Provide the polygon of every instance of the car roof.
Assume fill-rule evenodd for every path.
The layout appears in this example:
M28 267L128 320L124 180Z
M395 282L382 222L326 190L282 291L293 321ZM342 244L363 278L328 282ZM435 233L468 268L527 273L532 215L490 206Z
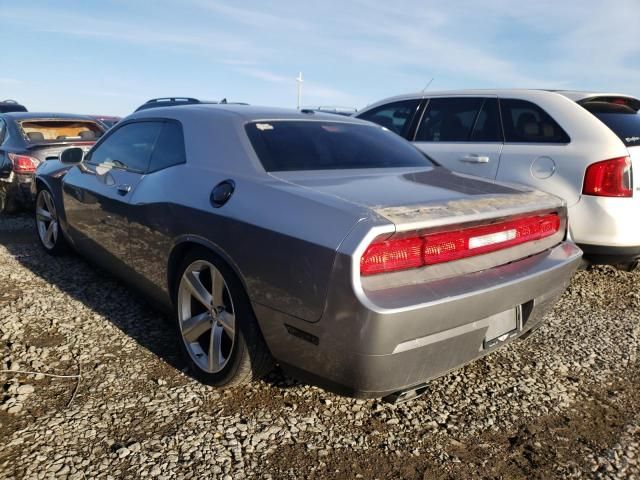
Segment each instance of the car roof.
M73 119L80 120L95 121L94 119L88 116L62 113L42 112L9 112L0 114L6 118L18 121L22 120L39 119L37 120L54 119Z
M593 97L607 97L611 96L616 97L622 97L635 99L636 97L624 94L614 93L584 91L570 90L536 89L517 88L511 89L502 88L504 89L464 89L454 90L426 91L402 94L386 98L383 100L375 102L356 114L357 115L374 106L384 103L427 97L453 95L490 95L501 96L505 95L526 97L544 95L561 95L576 102Z
M204 104L190 104L141 110L132 114L124 119L147 118L179 118L192 113L232 117L248 122L263 120L321 120L328 121L367 124L369 123L350 117L336 115L332 113L327 113L304 109L300 110L293 109L235 104Z

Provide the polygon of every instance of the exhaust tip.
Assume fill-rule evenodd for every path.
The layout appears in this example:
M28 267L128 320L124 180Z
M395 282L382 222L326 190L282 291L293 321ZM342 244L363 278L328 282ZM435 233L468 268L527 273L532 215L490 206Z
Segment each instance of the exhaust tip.
M386 403L397 404L404 403L418 398L425 394L428 388L427 384L422 384L418 386L410 389L398 391L391 394L382 398Z

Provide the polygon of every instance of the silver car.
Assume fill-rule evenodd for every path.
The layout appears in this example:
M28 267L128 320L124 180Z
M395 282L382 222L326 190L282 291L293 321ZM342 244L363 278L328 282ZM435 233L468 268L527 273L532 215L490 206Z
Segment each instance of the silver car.
M378 123L403 136L444 166L452 170L502 181L522 183L559 196L568 201L570 237L584 250L586 259L593 263L613 264L628 270L636 268L640 259L640 227L637 220L640 206L640 99L621 94L590 92L530 90L462 90L455 91L409 94L383 100L358 113L357 117Z
M59 253L68 245L115 273L173 314L178 342L198 379L218 387L239 384L264 375L276 362L294 375L342 393L362 396L413 395L426 381L485 354L537 327L546 309L563 292L579 262L581 251L566 238L566 209L563 200L525 187L508 186L452 172L435 165L407 141L369 122L336 115L230 105L189 105L139 111L119 122L85 155L78 149L65 150L59 161L47 161L38 168L36 218L40 242L48 253Z

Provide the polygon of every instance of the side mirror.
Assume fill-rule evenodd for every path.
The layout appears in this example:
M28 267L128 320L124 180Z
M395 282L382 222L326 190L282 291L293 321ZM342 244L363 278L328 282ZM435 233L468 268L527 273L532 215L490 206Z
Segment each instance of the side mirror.
M77 164L81 163L84 157L84 152L82 148L77 147L73 147L65 150L60 154L60 159L61 163L66 164Z

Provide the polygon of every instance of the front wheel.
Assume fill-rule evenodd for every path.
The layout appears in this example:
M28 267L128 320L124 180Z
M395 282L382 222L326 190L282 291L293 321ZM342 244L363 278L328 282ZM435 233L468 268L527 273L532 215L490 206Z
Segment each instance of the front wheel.
M205 383L221 387L228 387L246 383L263 376L270 371L273 365L271 356L260 331L248 298L241 284L230 268L210 252L197 248L184 258L178 271L177 286L174 296L175 301L177 328L180 338L181 349L196 377Z
M41 244L46 252L52 255L57 255L63 253L66 248L66 242L60 230L58 213L52 196L49 190L43 189L37 193L35 214L36 218L36 225L39 239Z

